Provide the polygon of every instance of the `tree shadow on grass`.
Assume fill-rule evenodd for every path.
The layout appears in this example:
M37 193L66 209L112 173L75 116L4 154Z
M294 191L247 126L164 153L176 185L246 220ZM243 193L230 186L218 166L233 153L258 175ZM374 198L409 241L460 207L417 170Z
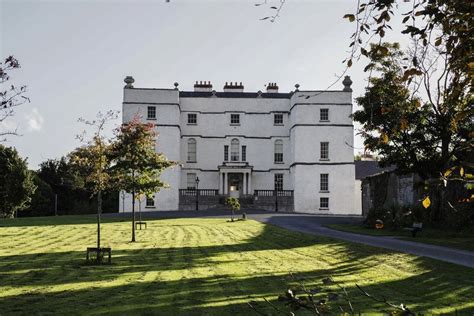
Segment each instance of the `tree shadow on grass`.
M474 277L470 269L428 259L409 256L358 244L352 244L331 239L293 232L271 225L265 225L260 234L243 239L239 242L198 246L168 247L151 247L139 249L113 249L113 264L109 266L84 266L85 251L54 252L13 255L0 257L0 286L8 288L24 288L22 293L0 297L0 311L8 315L12 313L37 314L50 312L59 313L92 313L217 315L240 314L251 312L246 305L247 301L266 298L273 300L286 289L287 282L283 278L291 270L309 286L320 286L323 278L330 275L345 282L352 296L355 292L355 283L362 285L368 292L392 298L394 302L416 306L416 311L428 311L434 308L442 308L450 303L467 311L462 302L474 302ZM380 305L364 298L356 298L356 303L365 311L379 309ZM409 278L386 277L393 271L406 269L416 267ZM306 271L298 271L304 264ZM385 279L381 278L377 273L383 274ZM404 264L410 258L410 265ZM282 267L285 262L291 263Z
M262 311L268 314L276 312L262 301L265 297L283 310L288 310L283 304L277 301L277 296L285 291L288 284L282 275L260 275L238 278L228 275L215 275L211 277L199 278L181 278L174 281L157 279L110 286L106 283L99 287L92 283L88 288L48 292L48 287L33 292L0 298L1 311L7 315L18 313L25 314L34 314L55 313L60 314L75 313L136 314L185 315L240 315L252 312L245 303L256 300ZM458 314L473 312L474 307L460 304L465 299L464 303L473 302L473 286L467 286L455 290L456 299L452 299L453 289L433 271L404 279L372 284L366 280L361 280L366 291L379 297L384 296L394 303L404 303L417 312L429 312L436 308L451 308L459 305ZM356 312L383 311L388 307L360 295L353 283L346 287ZM324 269L307 272L295 273L296 278L304 279L308 288L321 286L321 279L330 274L337 280L340 276L337 269Z

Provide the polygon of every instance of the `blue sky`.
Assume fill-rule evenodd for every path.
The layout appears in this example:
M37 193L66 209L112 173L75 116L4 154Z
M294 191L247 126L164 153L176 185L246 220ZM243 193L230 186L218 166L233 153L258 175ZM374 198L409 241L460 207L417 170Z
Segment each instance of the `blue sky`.
M79 145L75 137L85 127L77 121L79 117L93 118L98 111L121 110L123 79L128 74L135 78L135 86L171 88L178 81L180 90L192 90L195 80L211 80L216 90L220 90L226 81L242 81L246 91L264 90L264 85L269 82L277 82L282 92L291 91L298 82L302 89L325 89L344 69L342 62L348 55L348 44L354 25L341 17L355 10L356 1L348 0L287 0L280 17L275 23L259 20L271 12L268 6L254 6L261 0L172 0L168 3L164 0L80 0L46 1L0 0L0 50L2 58L12 54L20 60L22 68L12 73L13 83L27 85L31 102L18 109L14 118L7 122L8 126L18 127L23 137L10 137L6 145L16 147L22 156L27 157L31 168L36 168L39 163L49 158L58 158ZM348 71L353 81L354 97L363 94L367 75L362 70L365 63L359 62ZM394 32L387 36L388 40L402 40L398 29L394 27ZM356 152L362 147L362 140L356 136ZM342 89L342 84L338 83L332 89ZM269 6L279 2L268 0Z

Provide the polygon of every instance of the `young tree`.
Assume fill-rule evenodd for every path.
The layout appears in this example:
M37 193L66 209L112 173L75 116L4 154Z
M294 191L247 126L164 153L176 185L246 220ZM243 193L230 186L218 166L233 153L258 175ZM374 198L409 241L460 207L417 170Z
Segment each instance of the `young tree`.
M131 121L123 125L117 129L116 140L112 145L111 156L113 160L113 168L116 179L116 182L120 189L132 194L132 242L135 242L135 207L136 195L142 194L149 196L167 185L160 180L161 173L166 169L176 164L168 160L163 154L155 152L155 143L157 134L154 130L153 124L144 124L140 122L140 118L137 116Z
M114 111L109 111L104 114L100 112L97 115L95 120L90 121L81 118L79 121L93 128L94 130L92 138L86 142L85 137L85 133L79 136L80 140L86 143L86 145L77 149L70 154L71 160L79 169L82 169L82 173L87 175L85 179L90 186L92 193L97 196L97 262L101 260L100 252L101 230L102 198L102 193L111 187L109 171L110 171L110 162L108 152L110 143L103 134L107 123L114 119L119 115Z
M14 85L6 86L10 78L8 74L11 70L20 68L20 65L17 59L12 56L10 56L4 59L4 63L0 62L0 83L1 87L0 94L1 99L0 108L0 142L5 142L8 135L18 135L17 129L13 130L6 128L4 124L6 119L14 115L14 109L19 106L30 100L23 94L26 92L26 86L17 87Z
M14 148L11 148L0 145L0 216L5 217L14 217L17 211L21 210L27 207L31 200L32 195L35 193L36 187L33 182L32 175L28 169L26 159L22 159Z

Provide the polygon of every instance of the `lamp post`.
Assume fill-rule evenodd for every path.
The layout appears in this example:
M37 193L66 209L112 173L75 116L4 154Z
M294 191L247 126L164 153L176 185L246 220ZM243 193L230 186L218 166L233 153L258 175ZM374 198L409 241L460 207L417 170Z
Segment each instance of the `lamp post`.
M199 177L196 177L195 181L196 185L196 211L198 211L199 203L198 205L199 201Z

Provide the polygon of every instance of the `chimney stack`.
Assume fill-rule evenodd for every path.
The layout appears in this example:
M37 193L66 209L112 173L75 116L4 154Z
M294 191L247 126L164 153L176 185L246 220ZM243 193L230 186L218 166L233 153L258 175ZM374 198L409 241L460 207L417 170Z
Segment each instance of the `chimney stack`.
M196 81L194 85L194 91L197 92L211 92L213 87L210 81Z
M267 93L278 93L279 88L277 84L278 83L269 83L267 86Z
M224 92L242 92L244 91L244 87L241 81L240 83L234 82L236 83L230 82L226 82L224 86Z

